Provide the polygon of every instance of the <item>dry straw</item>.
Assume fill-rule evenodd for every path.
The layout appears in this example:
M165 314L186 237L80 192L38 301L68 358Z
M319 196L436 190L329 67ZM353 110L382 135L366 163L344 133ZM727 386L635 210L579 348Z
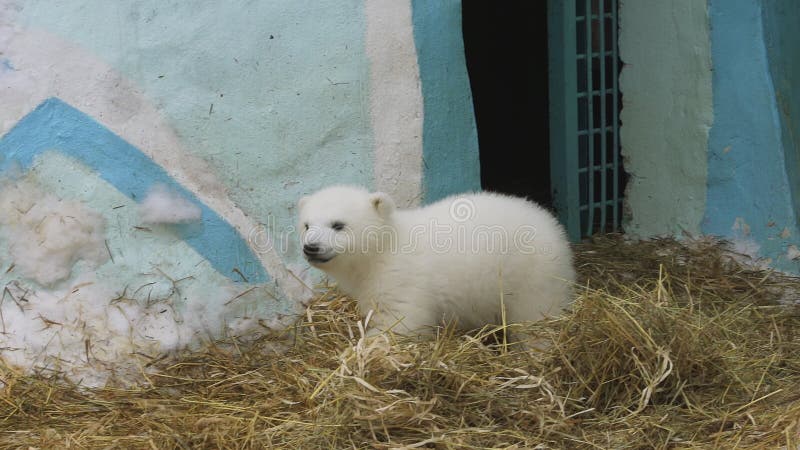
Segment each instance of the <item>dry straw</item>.
M565 317L530 325L509 325L518 336L529 335L536 343L527 351L495 337L493 328L467 334L452 328L443 329L434 341L387 336L365 340L351 300L330 291L321 294L292 332L247 343L233 337L198 351L166 356L141 369L145 382L137 388L108 387L89 391L64 382L57 374L27 376L0 365L0 377L6 386L0 393L0 448L150 448L155 449L346 448L614 448L797 448L800 440L800 314L796 303L800 280L742 265L723 243L699 240L686 245L668 239L631 243L613 235L579 246L577 262L582 278L577 304Z

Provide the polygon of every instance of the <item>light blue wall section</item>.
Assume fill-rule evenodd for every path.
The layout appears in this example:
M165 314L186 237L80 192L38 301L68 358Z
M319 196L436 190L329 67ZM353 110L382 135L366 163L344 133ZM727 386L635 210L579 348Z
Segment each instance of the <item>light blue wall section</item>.
M714 123L710 133L709 145L707 205L702 228L703 233L719 235L750 243L762 257L769 258L776 268L797 271L798 263L788 259L786 253L790 245L798 245L800 239L791 193L796 187L791 185L787 172L785 154L796 152L782 133L783 128L770 68L762 19L762 0L709 0L710 11L713 72ZM791 25L794 33L797 29L797 23ZM796 56L784 55L796 61Z
M417 49L424 105L423 152L423 186L425 202L433 202L453 193L480 189L480 173L478 143L471 94L464 53L461 23L461 2L457 0L430 1L426 0L412 0L414 36Z
M230 199L248 215L281 231L295 224L293 206L299 197L328 184L341 183L372 184L372 140L368 103L369 68L364 48L365 21L362 0L179 1L175 0L135 0L120 2L101 0L64 1L32 0L23 2L15 22L22 26L44 29L91 51L135 83L145 97L153 101L191 153L211 163L215 176L229 188ZM297 260L296 240L290 240L289 259Z

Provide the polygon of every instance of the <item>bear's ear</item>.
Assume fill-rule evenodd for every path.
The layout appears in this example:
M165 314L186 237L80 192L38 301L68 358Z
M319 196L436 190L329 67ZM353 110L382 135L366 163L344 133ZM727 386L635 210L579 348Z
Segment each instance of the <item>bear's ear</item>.
M304 204L307 202L308 198L308 196L304 196L299 199L297 204L298 210L300 210L302 209Z
M388 217L395 209L395 203L388 194L381 192L378 192L370 194L370 201L372 205L376 210L380 216L384 217Z

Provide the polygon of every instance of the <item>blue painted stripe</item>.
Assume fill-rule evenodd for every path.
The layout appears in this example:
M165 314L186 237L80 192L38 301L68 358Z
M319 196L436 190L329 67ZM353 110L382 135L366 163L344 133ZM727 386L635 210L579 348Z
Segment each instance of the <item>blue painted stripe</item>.
M412 0L412 17L424 103L423 146L423 181L424 201L428 203L438 200L454 193L480 190L480 170L477 131L465 58L462 34L461 0Z
M709 6L712 52L714 121L709 137L707 206L702 228L703 233L751 240L759 245L762 256L771 258L776 268L797 272L799 263L784 258L788 245L799 245L796 212L792 209L791 187L787 177L778 106L770 76L761 19L761 0L710 0ZM737 221L747 223L747 230L731 229Z
M154 184L164 184L198 206L202 211L201 223L169 225L176 234L211 263L217 271L235 281L243 281L235 270L241 271L249 282L262 283L269 280L268 275L245 241L235 228L176 181L161 167L141 151L116 135L87 115L56 98L50 98L18 122L0 141L0 173L19 166L25 170L29 169L37 156L47 151L58 151L79 161L97 172L99 176L127 196L141 202Z

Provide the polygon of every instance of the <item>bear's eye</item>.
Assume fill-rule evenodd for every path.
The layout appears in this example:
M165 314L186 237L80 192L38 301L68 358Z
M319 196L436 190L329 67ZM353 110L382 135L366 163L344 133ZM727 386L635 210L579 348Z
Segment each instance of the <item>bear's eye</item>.
M304 226L306 231L308 231L309 227L308 223L305 223Z
M336 231L340 231L344 229L345 228L345 224L344 223L339 221L336 221L331 224L331 228L335 230Z

